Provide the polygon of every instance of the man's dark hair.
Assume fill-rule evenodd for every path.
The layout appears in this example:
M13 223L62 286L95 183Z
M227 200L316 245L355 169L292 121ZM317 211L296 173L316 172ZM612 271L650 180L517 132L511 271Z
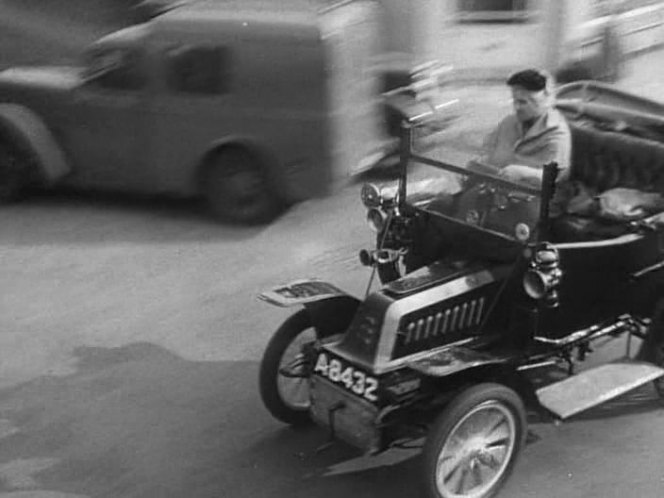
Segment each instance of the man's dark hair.
M548 77L549 76L541 71L533 69L529 69L520 71L513 74L508 78L507 83L508 86L516 86L521 87L529 91L539 91L543 90L547 87Z

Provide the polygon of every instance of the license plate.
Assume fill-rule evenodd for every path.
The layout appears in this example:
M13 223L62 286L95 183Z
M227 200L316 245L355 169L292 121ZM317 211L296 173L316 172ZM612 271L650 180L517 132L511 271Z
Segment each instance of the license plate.
M319 375L355 394L371 402L377 401L378 380L374 377L368 375L362 371L354 367L349 365L344 361L338 358L332 356L325 352L321 352L318 356L313 372Z

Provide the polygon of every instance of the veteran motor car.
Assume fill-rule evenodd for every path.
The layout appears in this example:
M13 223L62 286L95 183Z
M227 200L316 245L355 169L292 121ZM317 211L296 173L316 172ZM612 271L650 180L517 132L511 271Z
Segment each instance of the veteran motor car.
M548 420L563 420L652 381L654 395L664 396L664 286L664 219L661 198L664 187L664 115L653 101L643 113L644 100L595 83L588 82L560 88L558 107L566 113L573 134L573 158L568 191L557 184L557 164L543 165L542 189L535 189L424 156L412 149L412 131L419 117L405 115L401 141L401 174L396 186L365 185L361 192L371 226L377 231L377 247L361 251L360 262L378 273L382 284L362 297L352 296L330 283L311 279L278 286L261 294L261 299L276 305L302 307L278 328L264 352L258 385L266 408L278 419L293 426L314 421L326 429L333 440L341 440L370 454L424 439L418 478L425 497L437 498L496 496L512 471L526 441L528 409ZM588 369L583 361L616 340L624 341L618 355ZM629 202L625 192L636 192L637 203L616 212L610 199L616 195ZM577 210L579 193L592 192L585 210ZM441 196L441 185L449 185L447 194Z

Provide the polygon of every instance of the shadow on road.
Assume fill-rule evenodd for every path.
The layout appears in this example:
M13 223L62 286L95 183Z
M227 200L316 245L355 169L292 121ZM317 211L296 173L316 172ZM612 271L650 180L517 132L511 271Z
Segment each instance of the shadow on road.
M0 477L8 462L26 462L48 459L54 463L36 476L21 476L20 464L12 479L4 478L4 482L17 482L13 489L22 489L21 483L28 483L27 489L39 488L96 497L219 497L238 472L229 465L243 438L250 437L255 428L256 400L254 396L255 366L247 362L208 363L186 361L155 345L143 343L113 349L84 347L76 349L77 373L63 377L42 377L0 393L0 416L16 430L0 442Z
M338 445L323 453L314 451L325 441L326 433L316 428L295 430L278 425L264 412L256 393L257 364L250 362L192 362L179 357L160 347L147 343L138 343L118 348L81 347L74 350L78 368L74 374L61 377L45 376L0 392L0 449L0 491L41 490L95 497L219 498L316 496L322 498L339 495L395 497L406 496L414 481L412 460L394 463L371 459L370 469L363 468L368 460L361 458L356 469L329 470L359 456L351 449Z

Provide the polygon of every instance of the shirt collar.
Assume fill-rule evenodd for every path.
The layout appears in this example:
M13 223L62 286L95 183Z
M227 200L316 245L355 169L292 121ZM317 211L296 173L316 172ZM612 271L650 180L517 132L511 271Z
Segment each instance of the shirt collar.
M538 118L524 135L523 133L523 129L520 122L519 127L522 133L522 140L525 140L537 137L551 130L556 129L561 126L561 120L565 118L555 109L551 109Z

